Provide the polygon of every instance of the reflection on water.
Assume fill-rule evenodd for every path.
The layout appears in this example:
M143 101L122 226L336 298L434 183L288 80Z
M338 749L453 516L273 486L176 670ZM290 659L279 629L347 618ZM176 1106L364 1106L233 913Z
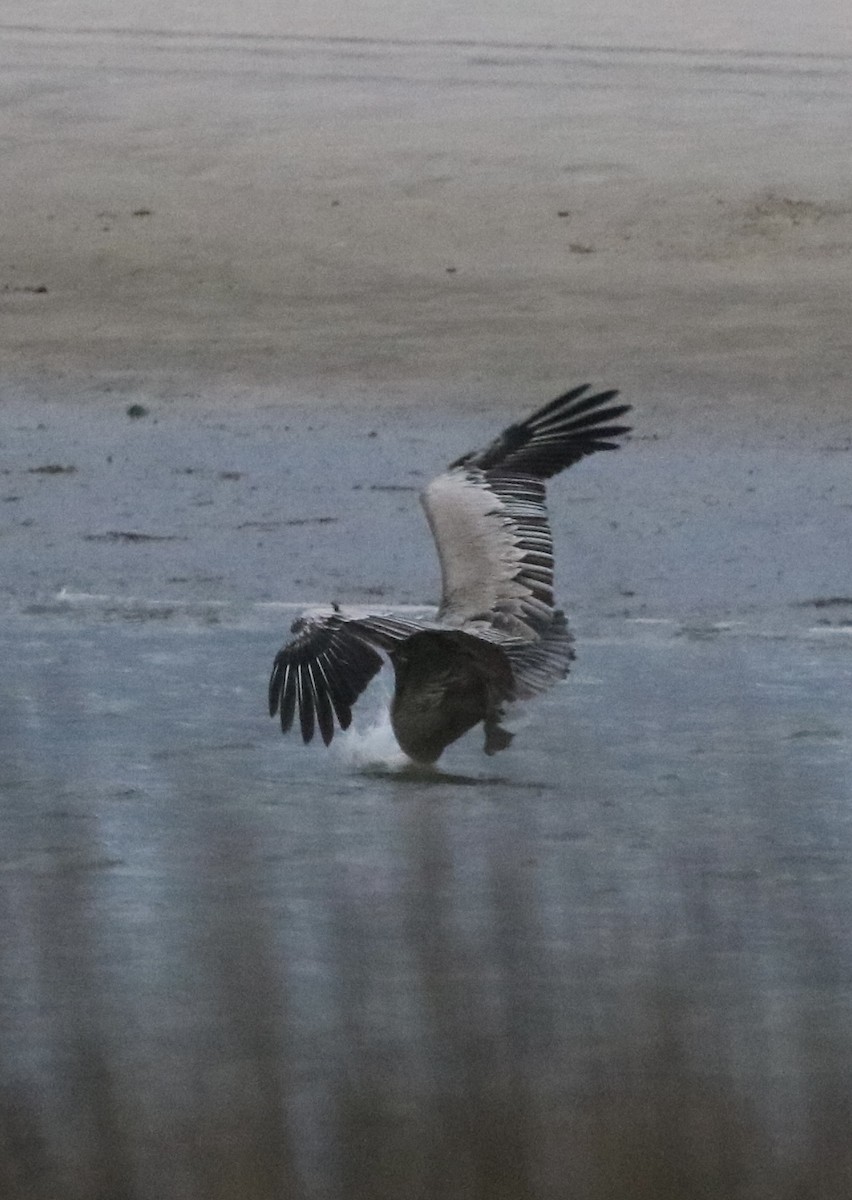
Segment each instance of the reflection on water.
M852 1194L849 1084L852 1067L852 829L849 814L852 639L625 635L584 643L575 675L538 707L508 754L485 760L474 736L447 756L439 773L399 767L368 696L364 732L334 755L281 738L263 710L270 631L47 621L9 624L3 643L0 845L0 1193L4 1198L177 1197L839 1197Z

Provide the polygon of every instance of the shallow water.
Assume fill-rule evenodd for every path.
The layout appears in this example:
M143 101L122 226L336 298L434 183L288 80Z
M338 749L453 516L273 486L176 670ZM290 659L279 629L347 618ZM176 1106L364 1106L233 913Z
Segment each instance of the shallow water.
M289 1131L287 1170L320 1196L348 1159L341 1094L373 1123L353 1143L405 1146L411 1129L448 1128L441 1095L475 1106L495 1094L532 1121L543 1180L576 1145L576 1117L593 1103L675 1075L682 1102L724 1093L720 1108L760 1132L764 1168L808 1137L815 1103L843 1094L852 1064L852 826L848 812L852 774L852 639L842 632L776 637L732 630L621 622L581 645L573 677L527 713L510 751L486 760L477 734L454 747L434 773L404 767L387 729L381 686L363 698L360 731L325 749L282 737L264 711L266 672L281 637L267 617L234 627L140 614L8 618L3 631L0 963L4 985L0 1071L13 1107L39 1113L39 1136L57 1155L97 1143L91 1046L130 1129L139 1194L174 1194L175 1122L193 1127L214 1089ZM142 1132L159 1129L166 1141L149 1162ZM172 1181L164 1192L155 1159Z

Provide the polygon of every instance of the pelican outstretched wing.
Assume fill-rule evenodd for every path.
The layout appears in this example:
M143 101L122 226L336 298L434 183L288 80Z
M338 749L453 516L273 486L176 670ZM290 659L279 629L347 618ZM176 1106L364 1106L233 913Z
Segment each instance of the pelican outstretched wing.
M326 746L332 741L336 720L341 729L348 729L352 719L352 706L384 664L380 651L389 652L400 642L421 628L418 622L390 616L375 615L352 617L336 612L305 615L296 620L290 630L297 636L280 650L275 659L269 685L269 709L271 717L279 713L282 732L290 731L297 710L304 743L311 742L317 725Z
M594 451L619 448L616 439L629 431L629 426L617 423L631 406L610 403L619 393L610 390L588 396L590 385L583 385L562 395L520 423L510 425L484 449L462 456L426 488L421 498L437 547L442 570L443 592L439 618L454 623L483 619L513 635L532 639L544 635L554 620L552 537L547 518L544 481Z

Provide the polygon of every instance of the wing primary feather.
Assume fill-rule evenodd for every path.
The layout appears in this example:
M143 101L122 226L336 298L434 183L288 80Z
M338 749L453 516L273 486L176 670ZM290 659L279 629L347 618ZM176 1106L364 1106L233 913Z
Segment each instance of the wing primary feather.
M308 744L312 740L314 732L314 709L311 693L306 676L305 664L300 663L297 667L297 677L298 703L301 733L304 743Z
M319 660L307 666L311 677L314 702L317 722L323 742L327 746L331 743L334 731L334 717L328 691Z
M590 445L593 452L617 450L621 448L620 443L608 441L596 441ZM630 427L620 428L611 429L606 432L611 433L615 436L619 436L630 431Z
M340 728L344 730L350 726L352 718L351 706L347 701L347 697L350 693L348 688L344 685L337 672L335 663L326 654L318 661L318 665L323 674L328 686L328 694Z
M352 706L382 665L382 658L377 647L384 648L386 644L395 644L417 626L410 622L396 622L390 617L386 628L373 628L372 618L346 618L336 613L330 616L298 618L291 629L297 636L280 651L274 662L269 685L269 707L272 715L279 713L283 733L291 730L297 710L302 740L310 743L318 729L325 744L329 746L334 734L336 720L342 730L348 728L352 720Z
M280 695L280 720L282 732L287 733L292 726L295 712L296 700L296 685L295 672L292 666L288 661L285 668Z
M610 389L579 400L575 403L568 403L568 397L564 397L540 410L524 423L537 429L554 421L565 420L571 420L582 415L602 408L619 395L618 389Z
M284 654L280 653L275 658L272 672L270 677L268 693L268 704L270 717L274 717L278 711L281 698L282 678L285 669Z
M619 394L614 388L588 396L590 385L586 384L565 393L532 414L523 421L509 426L483 449L469 453L451 464L450 469L462 466L477 467L487 472L496 471L525 473L544 480L599 449L610 448L598 439L613 439L629 432L629 426L608 425L629 411L631 406L610 404Z
M580 399L593 387L589 382L577 386L558 396L537 411L536 417L544 417L550 413L576 401L580 401L580 406L584 407L597 402L597 396L592 396L584 400Z
M560 417L556 416L550 421L546 423L536 423L532 425L534 439L539 442L545 435L559 432L566 436L581 431L590 427L601 426L624 415L631 407L627 405L614 405L608 408L586 412L580 416L571 412Z

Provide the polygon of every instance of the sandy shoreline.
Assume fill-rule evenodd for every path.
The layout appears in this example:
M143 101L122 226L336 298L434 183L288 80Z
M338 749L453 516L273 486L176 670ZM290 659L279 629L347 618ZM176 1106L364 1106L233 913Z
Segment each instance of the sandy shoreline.
M582 610L729 615L757 605L787 611L810 598L848 593L849 283L852 260L852 165L848 153L850 59L834 55L538 48L196 36L46 28L7 30L1 54L10 84L0 244L4 404L14 432L13 461L4 480L5 593L18 601L64 588L165 598L295 599L327 593L418 603L434 599L435 569L416 503L416 486L473 438L585 377L619 388L636 407L637 439L628 451L572 480L558 504L595 497L562 521L580 541L559 545L573 602ZM410 530L412 555L363 555L364 537L393 545ZM371 490L386 477L413 490L399 497ZM146 544L108 538L120 532L152 535ZM134 423L125 411L139 402L150 417ZM330 528L290 523L331 516Z
M35 32L7 34L3 64L16 82L2 195L2 348L7 370L97 376L179 379L307 386L350 379L374 388L420 380L503 399L578 374L615 380L638 394L693 388L738 396L756 391L780 406L806 388L808 404L828 405L848 365L849 268L852 261L852 165L848 157L849 60L553 50L476 52L469 47L354 45L275 40L266 48L232 39Z
M683 51L717 51L763 53L840 54L852 51L852 37L845 0L814 0L805 7L793 0L714 0L714 4L680 8L665 0L644 0L640 6L625 0L609 0L596 6L567 6L559 0L538 0L521 8L512 0L478 0L462 7L445 0L400 0L391 7L383 0L363 0L356 6L343 6L339 0L297 0L284 6L273 0L183 0L180 5L165 0L37 0L6 0L3 10L5 24L63 32L72 29L101 32L118 28L135 32L196 33L270 39L276 37L328 38L406 42L465 41L492 44L673 48Z

